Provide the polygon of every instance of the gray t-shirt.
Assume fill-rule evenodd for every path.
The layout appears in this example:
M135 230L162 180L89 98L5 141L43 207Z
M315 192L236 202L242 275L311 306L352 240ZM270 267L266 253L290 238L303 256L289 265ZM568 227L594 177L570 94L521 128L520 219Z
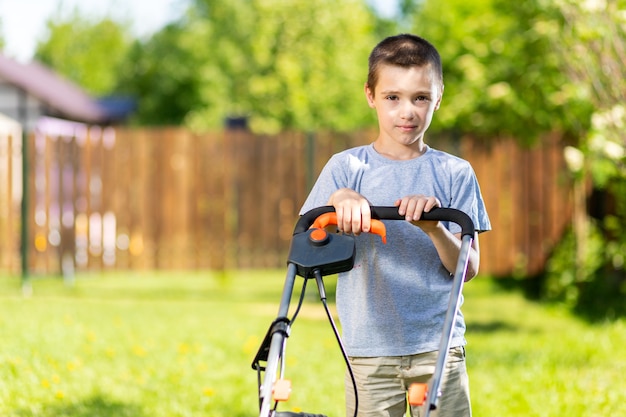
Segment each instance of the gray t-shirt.
M445 270L429 237L418 227L404 221L385 221L388 242L385 246L378 235L362 234L356 237L357 254L354 267L351 271L340 274L337 285L336 300L339 317L343 331L343 339L349 356L364 357L409 355L437 350L448 304L452 280L449 272ZM301 210L302 214L316 207L327 205L330 195L339 188L349 188L361 193L373 206L393 206L397 199L410 195L420 194L438 197L443 207L459 209L470 216L479 232L492 229L473 169L467 161L444 152L430 148L420 157L410 160L390 160L377 153L372 144L346 150L333 156L325 166ZM452 346L465 345L465 326L463 315L459 311L453 333ZM453 233L460 233L460 227L453 223L444 225Z

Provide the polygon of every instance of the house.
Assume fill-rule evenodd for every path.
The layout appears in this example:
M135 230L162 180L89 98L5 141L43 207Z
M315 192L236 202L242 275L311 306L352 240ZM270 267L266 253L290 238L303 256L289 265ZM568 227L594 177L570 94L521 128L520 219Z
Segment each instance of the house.
M25 64L0 54L0 113L19 122L27 132L32 130L40 116L48 116L78 122L93 124L112 124L124 119L133 108L128 108L120 113L116 108L99 101L89 95L78 86L57 74L47 67L35 61Z

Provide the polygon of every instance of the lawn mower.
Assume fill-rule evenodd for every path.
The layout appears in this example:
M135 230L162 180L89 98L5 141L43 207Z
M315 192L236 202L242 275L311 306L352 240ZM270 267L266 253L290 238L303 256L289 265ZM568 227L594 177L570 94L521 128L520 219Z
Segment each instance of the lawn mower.
M321 300L351 376L355 392L356 404L354 416L358 415L358 394L353 374L342 341L327 304L323 276L346 272L353 268L356 252L354 236L327 232L326 226L338 224L333 206L323 206L311 210L300 217L295 226L287 263L287 272L277 317L271 324L252 363L252 367L257 373L259 393L259 417L326 417L322 415L299 412L277 411L279 403L287 401L291 392L290 381L283 378L285 371L285 349L290 330L303 302L306 284L309 279L315 279ZM447 208L436 208L422 214L422 220L449 221L462 227L462 243L453 279L451 283L450 298L438 351L438 357L434 373L427 384L412 384L409 389L408 400L411 405L424 407L424 416L428 417L431 411L437 409L440 392L440 386L452 336L453 321L459 310L463 284L465 280L470 249L475 231L471 218L459 210ZM372 233L377 233L386 243L386 228L382 220L405 220L404 216L399 215L397 207L384 207L372 206ZM304 278L299 303L291 319L287 316L297 275Z

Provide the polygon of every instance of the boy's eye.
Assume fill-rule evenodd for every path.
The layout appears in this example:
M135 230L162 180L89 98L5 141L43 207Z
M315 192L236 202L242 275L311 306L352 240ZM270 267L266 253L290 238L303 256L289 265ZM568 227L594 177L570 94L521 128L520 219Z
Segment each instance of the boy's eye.
M430 101L430 97L426 95L419 95L421 96L416 96L415 99L416 102L423 102ZM390 95L386 95L384 99L392 101L396 101L400 100L399 96L391 94Z

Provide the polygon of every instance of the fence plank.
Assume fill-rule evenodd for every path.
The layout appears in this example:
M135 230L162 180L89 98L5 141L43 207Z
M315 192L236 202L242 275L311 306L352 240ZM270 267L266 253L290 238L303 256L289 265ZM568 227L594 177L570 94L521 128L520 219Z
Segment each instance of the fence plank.
M20 233L19 221L21 188L21 176L19 172L19 160L21 149L21 133L15 125L3 125L4 121L0 119L0 269L12 273L17 273L20 269L19 253Z

